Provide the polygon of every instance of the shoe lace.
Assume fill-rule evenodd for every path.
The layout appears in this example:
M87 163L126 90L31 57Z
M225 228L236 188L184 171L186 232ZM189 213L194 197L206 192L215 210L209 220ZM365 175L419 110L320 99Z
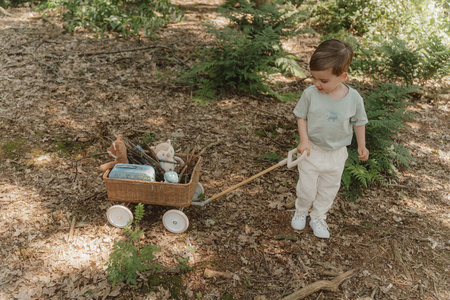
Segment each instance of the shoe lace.
M316 228L319 229L328 229L328 226L324 219L316 219L315 222L316 224Z
M294 216L294 219L297 220L302 220L300 219L305 218L305 215L304 215L300 213L296 212Z

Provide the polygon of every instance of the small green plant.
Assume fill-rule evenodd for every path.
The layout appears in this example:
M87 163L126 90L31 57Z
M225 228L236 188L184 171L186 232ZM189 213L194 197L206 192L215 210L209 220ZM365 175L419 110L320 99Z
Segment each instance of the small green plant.
M282 160L282 158L277 154L273 152L269 152L271 153L266 153L259 156L259 158L266 159L273 162L278 162Z
M137 228L139 223L145 215L144 205L140 203L135 207L135 216L134 223L135 227L133 230L130 223L124 230L128 236L126 240L115 240L114 242L113 249L106 264L108 275L108 279L114 283L125 281L126 284L137 285L138 272L144 272L150 270L156 270L162 268L162 265L150 263L155 257L153 253L161 250L155 245L148 245L141 247L138 243L143 232L144 231Z
M386 177L396 178L397 170L398 165L408 167L412 157L408 150L394 141L395 135L399 133L401 129L405 127L405 121L413 118L413 114L406 112L406 107L412 105L407 100L411 97L410 94L419 91L419 86L399 86L392 84L382 84L369 95L365 97L365 106L369 122L366 126L366 145L370 152L369 160L365 162L361 162L358 158L357 147L355 139L349 149L349 154L342 177L342 185L344 189L343 193L350 196L352 200L362 195L362 190L377 182L384 185Z
M193 269L191 268L193 267L188 266L188 263L190 258L188 255L186 258L178 257L179 265L177 265L177 269L178 267L182 273L185 273Z
M56 138L54 144L53 150L58 153L58 155L62 157L64 156L68 156L72 155L75 156L77 155L85 149L89 147L90 145L89 143L85 143L69 140L65 140L60 138Z
M9 154L13 154L14 153L18 150L22 148L22 147L26 142L26 140L24 139L15 139L9 141L1 147L1 151L2 150Z
M150 145L157 139L157 135L153 133L149 132L145 132L144 135L145 136L141 139L141 143L144 145Z
M183 12L176 6L171 4L170 0L133 0L129 1L119 0L48 0L41 3L37 8L46 12L59 9L62 13L63 19L66 22L65 27L69 32L73 32L77 27L82 27L91 29L103 38L105 32L118 32L125 36L138 35L143 31L148 37L155 38L155 30L163 26L169 21L173 19L180 21L183 16Z

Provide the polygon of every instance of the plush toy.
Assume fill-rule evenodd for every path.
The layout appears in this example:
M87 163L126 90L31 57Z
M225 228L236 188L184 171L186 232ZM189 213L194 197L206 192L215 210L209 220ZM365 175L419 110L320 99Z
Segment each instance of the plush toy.
M172 147L171 143L169 139L167 142L156 145L158 146L151 147L151 148L156 155L161 164L162 167L164 171L174 171L178 163L182 168L184 165L184 161L180 158L176 156L175 155L173 145Z
M123 136L118 134L117 138L107 150L107 151L112 158L115 160L104 164L100 166L100 170L103 172L109 169L111 169L118 163L123 163L128 164L129 162L127 156L127 151L126 146L123 141Z

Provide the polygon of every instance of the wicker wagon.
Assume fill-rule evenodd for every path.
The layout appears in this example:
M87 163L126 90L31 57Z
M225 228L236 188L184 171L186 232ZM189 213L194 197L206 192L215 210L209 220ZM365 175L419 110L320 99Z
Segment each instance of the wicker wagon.
M200 194L204 193L203 187L199 182L202 160L200 156L194 156L192 159L195 164L188 183L177 183L155 182L136 180L109 178L110 170L106 171L103 176L109 200L112 202L124 202L171 206L182 208L190 206L193 200L197 200ZM189 227L189 220L181 210L173 209L166 212L163 217L163 223L167 230L176 233L182 233ZM108 220L113 226L123 228L133 219L133 214L126 206L120 205L115 205L108 209L107 214ZM186 161L186 154L176 154L177 156Z
M204 193L203 187L199 182L200 171L202 161L200 156L193 156L195 164L189 183L185 184L177 184L157 182L153 182L108 178L109 170L103 176L107 191L109 200L113 202L116 201L175 206L183 208L192 205L203 206L220 197L275 169L285 165L289 168L297 166L302 160L306 158L306 151L301 155L297 155L297 149L295 148L288 152L287 158L267 169L211 197L201 201L192 201L199 200L199 196ZM173 209L164 214L163 221L164 226L170 231L176 233L181 233L188 229L189 223L188 219L182 211ZM108 220L113 226L120 227L125 227L133 218L132 212L127 207L120 205L114 205L107 212ZM187 155L179 154L175 154L184 160Z

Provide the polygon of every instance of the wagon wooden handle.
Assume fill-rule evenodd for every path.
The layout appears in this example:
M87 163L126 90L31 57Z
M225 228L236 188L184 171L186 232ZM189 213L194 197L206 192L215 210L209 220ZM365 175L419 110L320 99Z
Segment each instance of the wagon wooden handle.
M241 186L246 184L263 175L281 166L283 166L279 163L275 165L251 177L235 185L220 193L213 196L209 199L211 201L216 199L240 187Z
M297 149L295 147L293 150L289 151L288 156L289 157L281 161L275 165L239 183L218 194L215 195L208 199L210 201L214 200L240 187L269 172L281 166L287 165L289 169L295 166L297 166L307 155L305 150L303 154L293 161L292 158L293 154L297 153Z

